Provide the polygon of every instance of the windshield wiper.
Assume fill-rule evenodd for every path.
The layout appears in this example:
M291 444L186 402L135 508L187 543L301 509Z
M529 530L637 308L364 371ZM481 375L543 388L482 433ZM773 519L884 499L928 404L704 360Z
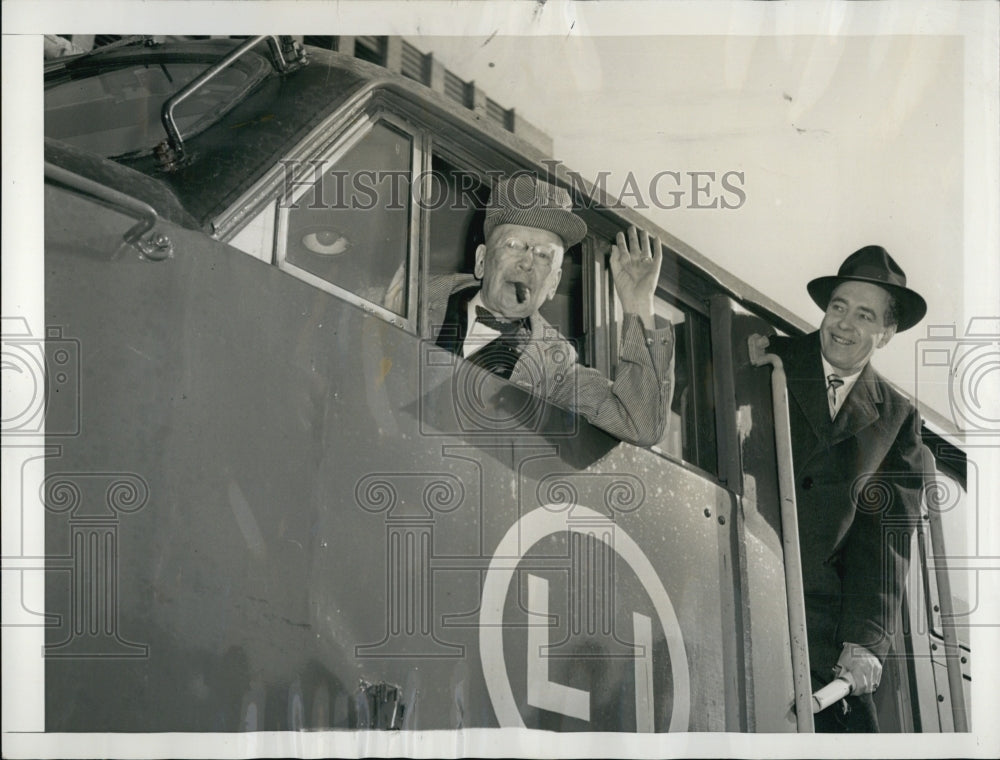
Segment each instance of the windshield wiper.
M139 44L150 46L157 44L151 35L131 35L76 55L57 58L45 63L44 68L44 74L59 69L74 66L80 62L121 48Z

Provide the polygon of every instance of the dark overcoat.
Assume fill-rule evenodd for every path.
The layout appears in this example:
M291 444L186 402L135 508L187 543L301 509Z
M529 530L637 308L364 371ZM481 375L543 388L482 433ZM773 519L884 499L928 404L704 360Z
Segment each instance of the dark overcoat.
M890 386L869 364L862 371L834 420L830 419L818 331L798 338L771 337L771 350L782 358L787 378L797 504L811 668L820 684L830 680L844 641L864 645L882 661L887 654L907 572L911 538L920 514L924 473L919 413L905 397Z

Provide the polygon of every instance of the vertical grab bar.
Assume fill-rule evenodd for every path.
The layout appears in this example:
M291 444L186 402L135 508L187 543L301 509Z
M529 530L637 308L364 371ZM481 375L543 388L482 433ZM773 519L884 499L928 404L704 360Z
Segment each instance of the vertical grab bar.
M776 454L778 474L785 579L797 728L800 733L814 732L813 707L801 563L792 454L787 390L782 362L777 355L764 353L768 343L767 337L755 334L748 338L749 358L753 366L772 365L771 386L773 402Z
M927 502L931 545L941 622L954 732L969 732L969 724L960 659L961 650L954 624L955 614L946 555L946 549L941 515ZM924 446L925 496L932 492L935 480L935 465L933 454Z

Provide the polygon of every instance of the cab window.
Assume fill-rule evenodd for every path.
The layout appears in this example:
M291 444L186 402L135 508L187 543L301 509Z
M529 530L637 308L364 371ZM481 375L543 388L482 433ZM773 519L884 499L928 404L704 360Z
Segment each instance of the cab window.
M430 276L458 273L469 273L473 272L475 249L484 242L483 233L484 209L489 200L490 186L474 171L461 168L456 164L436 155L432 159L432 171L425 178L427 183L421 190L429 216L429 242L427 265Z
M710 326L707 317L673 299L661 291L654 300L654 311L658 320L668 320L673 324L675 337L674 360L674 386L667 431L654 450L677 457L713 474L717 472L716 426L711 368Z
M681 460L717 477L718 461L709 318L695 306L660 287L654 299L654 312L657 326L663 326L667 320L673 324L675 338L674 351L674 383L667 428L662 438L652 449L656 453ZM614 306L610 348L610 376L614 376L618 361L623 313L605 264L597 268L607 280L603 291ZM601 341L594 341L600 354ZM669 251L664 251L665 265Z
M276 261L279 267L320 288L386 316L407 317L410 278L411 208L410 180L414 158L413 137L387 123L379 122L334 160L312 162L294 182L292 193L278 204Z
M481 175L439 155L434 155L429 181L431 185L423 190L430 216L428 271L431 276L455 273L473 273L476 247L484 242L483 233L484 209L490 197L490 183ZM575 346L583 359L584 313L583 302L583 273L580 244L565 252L562 268L563 274L555 296L540 307L540 314Z

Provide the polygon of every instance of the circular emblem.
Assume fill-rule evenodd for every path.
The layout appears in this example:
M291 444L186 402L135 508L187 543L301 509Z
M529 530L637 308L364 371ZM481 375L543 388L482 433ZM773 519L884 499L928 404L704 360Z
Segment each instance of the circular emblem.
M664 633L672 666L673 700L669 726L676 730L687 731L690 711L690 684L683 636L671 601L652 565L635 541L610 519L588 508L576 505L566 510L566 504L546 504L524 516L511 527L500 542L490 563L483 586L479 632L480 653L487 689L496 715L501 727L524 727L525 723L512 691L503 650L503 612L510 585L524 555L539 541L552 534L563 532L574 532L600 536L614 535L613 551L627 562L651 600ZM607 529L594 531L595 527Z

